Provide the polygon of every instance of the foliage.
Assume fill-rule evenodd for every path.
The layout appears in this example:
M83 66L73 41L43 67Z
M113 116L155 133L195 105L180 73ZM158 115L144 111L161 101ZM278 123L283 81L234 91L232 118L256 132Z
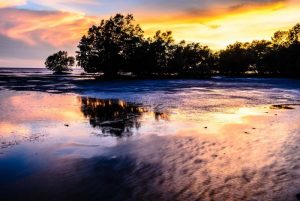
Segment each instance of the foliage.
M300 77L300 24L297 24L289 30L275 32L271 40L255 40L251 42L238 42L229 45L224 49L214 53L208 46L204 46L198 43L186 43L184 40L179 43L175 43L171 31L157 31L153 37L145 38L144 33L138 24L134 24L134 17L131 15L125 15L118 14L106 20L102 20L98 26L92 26L88 31L87 35L83 36L79 42L77 54L76 58L78 63L86 72L97 73L104 73L105 76L113 77L123 72L128 72L138 76L144 76L177 75L189 76L191 75L204 76L215 75L243 75L248 74L268 76L279 76ZM53 64L46 61L46 65L56 68L59 66L65 67L70 65L68 62L63 65ZM58 61L52 56L50 60Z
M131 59L136 53L136 51L143 43L142 36L143 38L143 32L139 26L133 24L134 19L132 15L124 16L120 14L115 15L117 16L112 17L108 20L102 20L99 26L92 26L89 30L87 36L83 36L78 46L79 50L76 57L79 65L87 72L103 72L106 74L115 75L119 71L123 70Z
M271 41L261 40L256 40L249 43L242 43L238 42L232 45L229 45L226 49L219 52L219 57L218 59L219 63L218 67L221 74L233 75L242 74L249 72L255 73L259 75L266 75L292 77L300 77L300 24L297 24L288 31L278 31L274 33Z
M248 43L244 44L240 42L236 42L236 43L227 46L226 50L221 50L219 54L219 69L221 73L226 74L237 75L242 74L249 70L249 65L250 67L252 56L251 58L250 52L247 47L248 47Z
M214 56L212 52L207 46L203 46L198 43L193 43L187 44L183 41L179 44L175 46L173 54L172 59L170 62L170 68L172 72L178 72L186 74L210 74L215 61Z
M61 73L71 71L71 67L73 66L75 62L75 58L73 57L68 56L68 53L65 51L60 51L56 53L53 53L55 54L49 56L46 60L45 63L46 68L57 73Z
M134 25L134 19L132 15L125 16L118 14L108 20L102 20L99 26L92 26L89 30L87 36L83 36L78 46L77 57L78 65L88 72L102 72L106 75L111 76L115 76L120 72L130 72L136 75L144 75L163 74L175 72L180 73L176 70L191 72L189 71L209 72L209 66L212 61L212 51L206 46L202 46L198 43L194 43L186 45L182 43L177 45L174 42L171 31L163 32L157 31L153 37L145 39L142 30L139 25ZM179 68L178 58L182 58L182 64Z

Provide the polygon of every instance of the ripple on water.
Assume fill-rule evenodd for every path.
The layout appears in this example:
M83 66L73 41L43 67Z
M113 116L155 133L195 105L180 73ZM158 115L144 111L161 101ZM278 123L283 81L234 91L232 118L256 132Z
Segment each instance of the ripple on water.
M107 86L106 93L98 93L104 96L100 98L70 94L53 94L34 92L24 92L1 91L0 100L0 137L2 154L0 158L0 176L20 173L21 177L8 177L5 183L0 183L0 195L7 200L19 200L25 197L29 200L89 200L298 200L300 178L299 135L300 110L298 104L290 100L297 100L297 91L277 88L267 91L268 85L245 86L242 90L227 82L225 87L206 80L206 86L198 86L190 81L171 82L173 89L163 86L167 83L162 81L159 85L159 89L152 91L153 83L143 90L129 90L122 93L118 87ZM282 106L294 107L294 110L280 110ZM21 166L13 161L23 161ZM130 83L128 89L136 84Z

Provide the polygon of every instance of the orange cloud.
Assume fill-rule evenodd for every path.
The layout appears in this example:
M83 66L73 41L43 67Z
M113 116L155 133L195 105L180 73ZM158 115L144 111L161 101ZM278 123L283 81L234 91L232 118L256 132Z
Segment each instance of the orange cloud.
M21 65L23 61L29 66L31 62L35 66L43 66L43 60L50 54L59 49L67 50L73 53L81 37L88 29L93 24L97 24L102 18L106 19L117 12L128 13L133 13L136 18L136 22L140 24L145 31L146 36L152 36L156 30L172 30L176 41L185 40L189 42L193 41L208 45L215 50L223 48L227 45L236 41L250 41L256 39L269 39L275 31L288 28L299 22L300 0L263 0L259 1L239 0L228 1L222 0L206 1L202 0L188 1L184 3L180 0L158 0L148 1L144 0L138 1L125 1L118 0L111 2L92 0L85 1L81 0L68 0L63 2L59 0L31 1L36 3L58 11L46 11L28 10L13 8L1 8L2 7L9 7L22 4L26 0L20 0L4 1L0 0L0 20L0 46L5 47L0 50L0 65L7 66ZM95 13L98 17L89 16ZM28 54L24 53L24 49L28 50ZM40 58L40 62L36 61ZM29 5L26 4L29 10Z
M0 8L12 7L15 6L24 5L26 2L26 0L0 0Z
M202 43L208 45L215 50L223 48L227 45L236 41L250 41L256 39L269 39L275 31L288 28L299 22L299 14L300 6L299 2L293 1L276 1L263 4L256 3L242 4L239 6L232 7L217 5L215 7L208 10L195 10L192 12L182 12L161 14L159 13L153 13L149 15L142 14L138 16L143 27L147 34L152 35L157 29L168 30L172 30L174 37L177 41L182 40L201 42ZM160 16L158 17L148 17L150 16Z
M0 21L0 34L1 34L10 38L22 41L32 46L37 45L41 43L46 43L53 46L60 47L66 45L73 44L79 40L81 35L85 33L89 27L97 21L97 19L92 17L86 17L84 14L53 11L37 11L21 10L10 8L12 9L2 9L0 13L0 18L6 20Z
M180 40L195 41L210 45L214 48L221 48L232 42L239 40L243 41L270 37L275 30L291 26L297 22L297 18L300 5L292 1L282 1L280 0L262 4L257 1L233 6L218 4L206 10L192 9L175 12L168 12L164 13L151 11L137 10L135 14L138 23L140 23L148 36L153 35L155 31L160 29L173 31L176 40ZM0 21L0 34L26 43L33 46L42 43L46 43L52 46L59 47L74 45L78 42L80 38L92 24L96 24L100 19L75 12L47 11L38 11L22 10L10 8L11 9L2 9L0 13L0 18L6 20ZM60 1L45 1L44 4L56 5ZM84 3L80 0L68 0L68 3ZM89 3L96 3L92 0L89 0Z

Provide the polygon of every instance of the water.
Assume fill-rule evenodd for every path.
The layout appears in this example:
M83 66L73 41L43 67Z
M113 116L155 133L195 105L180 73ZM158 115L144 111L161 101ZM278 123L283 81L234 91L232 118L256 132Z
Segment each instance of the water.
M27 76L38 75L40 76L45 75L52 75L52 73L51 71L46 69L47 68L1 68L0 66L0 74L3 75L8 75L23 76ZM83 72L82 69L78 68L74 68L71 72L72 75L78 75Z
M25 76L23 71L15 69L5 73L0 72L0 200L70 200L298 200L300 189L300 158L299 154L300 130L300 81L281 79L244 79L215 78L207 80L178 80L98 82L90 78L71 75L56 78L51 75L26 70L30 76ZM273 108L274 104L279 105L288 104L292 109Z

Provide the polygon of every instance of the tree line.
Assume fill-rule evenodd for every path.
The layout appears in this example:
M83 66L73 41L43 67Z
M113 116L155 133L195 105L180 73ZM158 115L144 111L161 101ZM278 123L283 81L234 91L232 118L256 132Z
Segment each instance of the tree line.
M153 37L146 38L142 29L139 25L134 23L134 19L133 15L125 15L118 14L106 20L102 20L99 25L95 25L88 29L88 33L81 38L76 53L76 57L77 65L84 69L85 72L92 73L103 73L104 76L111 77L115 77L123 73L129 73L133 76L140 77L180 76L185 77L194 76L205 77L203 76L222 75L235 76L248 75L271 76L294 77L300 77L300 24L297 24L287 31L276 31L270 40L256 40L244 43L239 42L229 45L224 49L216 52L214 52L207 46L196 43L188 43L184 41L177 43L173 39L171 31L163 32L157 31ZM45 63L46 67L57 72L62 72L68 70L74 63L75 58L69 57L65 51L61 51L48 57Z

